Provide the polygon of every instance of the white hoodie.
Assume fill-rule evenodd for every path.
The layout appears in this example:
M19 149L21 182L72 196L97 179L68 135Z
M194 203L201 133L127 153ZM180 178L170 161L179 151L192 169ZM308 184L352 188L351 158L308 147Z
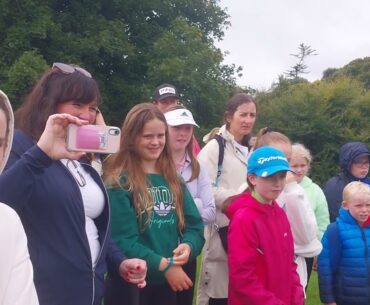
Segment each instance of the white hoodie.
M39 304L33 280L33 270L27 246L27 239L21 222L16 212L4 204L0 203L0 292L0 305L37 305ZM13 113L7 96L0 90L0 111L6 111L6 117L8 117L8 130L4 159L0 161L0 174L2 171L8 158L11 146L13 135Z
M323 246L317 237L318 227L314 213L309 203L308 198L303 188L295 181L287 184L282 192L276 200L277 202L285 211L291 227L294 241L294 249L296 257L297 271L300 277L302 287L306 287L307 283L307 270L305 258L314 257L320 254Z

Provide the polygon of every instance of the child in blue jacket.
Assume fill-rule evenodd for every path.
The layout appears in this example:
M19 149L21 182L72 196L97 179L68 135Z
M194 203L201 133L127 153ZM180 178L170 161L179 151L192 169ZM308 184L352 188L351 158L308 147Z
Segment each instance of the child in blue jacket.
M370 305L370 226L366 224L370 214L370 186L364 183L356 181L348 184L343 191L343 199L342 208L340 208L339 215L335 222L329 225L322 239L323 249L318 260L318 268L320 295L321 301L327 305Z

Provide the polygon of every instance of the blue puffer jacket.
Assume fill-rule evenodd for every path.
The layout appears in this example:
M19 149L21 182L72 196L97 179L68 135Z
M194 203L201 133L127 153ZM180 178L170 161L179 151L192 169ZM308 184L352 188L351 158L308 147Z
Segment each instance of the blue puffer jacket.
M370 151L366 144L359 142L350 142L343 145L340 150L339 157L339 164L341 168L341 172L334 176L329 179L326 183L323 189L325 195L327 200L330 217L330 222L334 222L338 216L338 212L341 206L342 200L342 193L344 188L349 182L356 181L361 181L370 185L370 179L367 177L363 179L358 179L350 173L350 169L354 159L362 155L370 155Z
M355 219L350 214L347 210L341 208L336 222L338 230L336 232L339 236L340 241L335 249L330 248L335 244L329 241L328 236L328 229L324 234L322 241L323 249L319 257L318 262L319 284L321 302L326 303L336 302L339 305L370 305L370 225L365 228L360 227ZM336 267L334 264L336 255L339 259ZM330 226L336 225L332 223Z

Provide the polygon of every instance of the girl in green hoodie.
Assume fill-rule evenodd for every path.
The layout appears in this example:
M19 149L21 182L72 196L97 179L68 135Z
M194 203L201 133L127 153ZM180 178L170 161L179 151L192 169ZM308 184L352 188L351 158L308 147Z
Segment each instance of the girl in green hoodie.
M122 128L120 152L109 157L104 165L104 174L110 200L112 213L112 231L113 239L128 257L139 257L147 261L148 268L147 287L140 290L133 286L129 286L113 272L109 274L106 305L121 304L131 304L150 305L161 304L176 305L176 291L180 291L190 288L193 284L189 278L183 270L182 266L199 255L204 244L203 229L203 223L192 197L181 179L177 174L169 146L166 141L168 133L165 117L156 107L148 103L135 105L127 115Z

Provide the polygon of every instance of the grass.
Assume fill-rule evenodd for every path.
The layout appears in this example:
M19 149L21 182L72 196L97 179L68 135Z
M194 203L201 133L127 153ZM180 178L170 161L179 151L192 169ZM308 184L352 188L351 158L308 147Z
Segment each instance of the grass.
M313 271L312 271L308 287L307 292L307 297L305 305L315 305L322 304L319 297L319 292L318 283L317 272Z
M317 272L313 271L312 271L309 283L307 290L307 296L306 300L305 305L317 305L322 304L319 297L319 292L318 283ZM197 274L195 286L194 293L193 305L196 305L196 301L197 285L198 280L200 271L201 256L198 256L197 261Z

